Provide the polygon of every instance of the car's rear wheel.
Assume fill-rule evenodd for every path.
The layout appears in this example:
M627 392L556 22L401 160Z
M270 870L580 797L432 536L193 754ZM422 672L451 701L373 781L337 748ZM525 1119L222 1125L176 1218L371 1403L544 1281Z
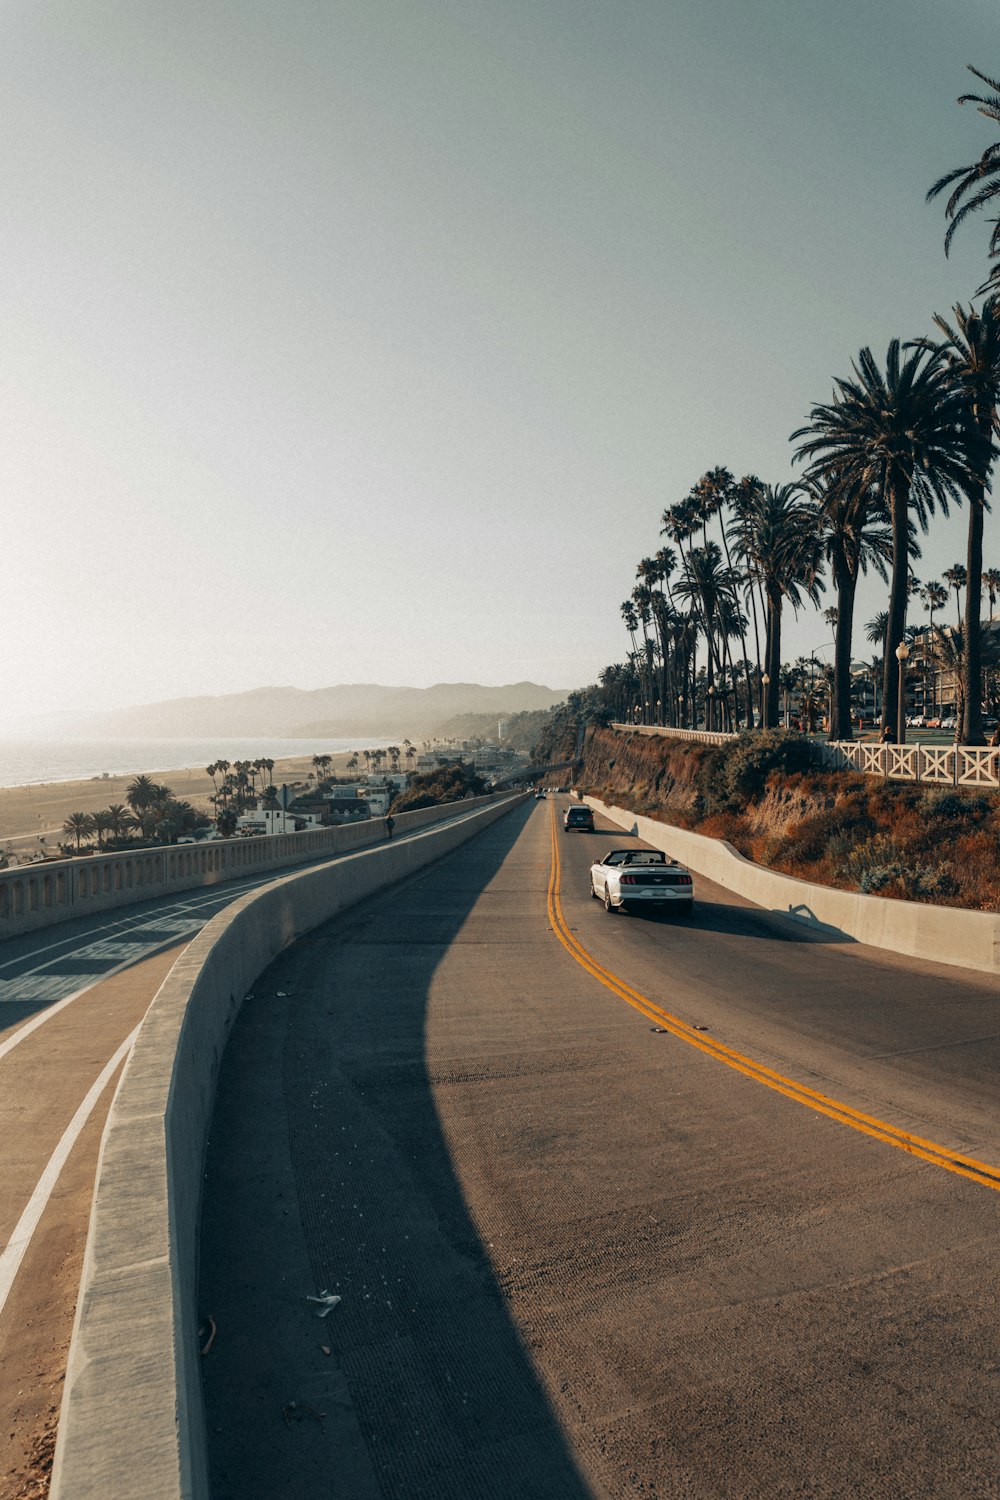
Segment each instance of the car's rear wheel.
M692 916L693 908L693 898L685 901L681 901L678 905L681 916L686 917Z
M612 903L608 886L605 885L603 898L606 911L611 914L615 914L616 909Z

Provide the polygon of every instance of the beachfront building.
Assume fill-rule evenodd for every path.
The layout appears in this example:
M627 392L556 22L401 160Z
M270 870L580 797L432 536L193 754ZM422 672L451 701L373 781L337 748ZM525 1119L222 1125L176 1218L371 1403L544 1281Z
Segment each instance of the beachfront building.
M294 832L323 826L321 818L313 814L292 809L287 810L259 800L256 809L243 814L236 821L236 835L246 837Z

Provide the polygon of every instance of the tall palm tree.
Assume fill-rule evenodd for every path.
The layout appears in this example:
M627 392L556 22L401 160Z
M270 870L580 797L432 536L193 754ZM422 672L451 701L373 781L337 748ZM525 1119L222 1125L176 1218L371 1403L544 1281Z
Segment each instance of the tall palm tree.
M942 576L949 588L955 592L956 600L956 625L961 628L962 621L961 592L967 582L967 571L964 565L956 564L942 572Z
M987 591L990 616L990 620L993 619L997 597L1000 593L1000 570L993 567L984 571L982 575L982 582Z
M932 580L921 586L921 597L929 612L931 633L934 631L934 616L936 611L944 607L948 599L948 590L939 581ZM997 578L1000 580L1000 573Z
M934 616L936 612L948 603L949 591L940 581L930 580L921 588L921 597L929 611L929 637L932 644L935 634ZM931 651L930 656L931 700L930 704L932 715L936 715L938 708L938 696L937 691L938 673L935 669L936 661Z
M734 552L750 579L760 584L766 606L764 670L769 677L764 700L764 727L774 727L778 724L781 660L781 621L783 600L787 600L797 610L805 594L816 604L821 590L819 535L815 508L807 492L796 484L764 485L749 499L733 535Z
M832 473L810 481L808 488L815 504L823 554L829 564L838 600L838 607L824 611L824 619L834 630L835 649L831 695L830 740L853 739L853 726L851 709L853 626L856 592L860 578L871 565L884 581L887 577L887 566L892 554L892 537L878 497L869 486L858 491Z
M925 530L928 516L938 505L946 515L950 501L959 501L974 478L965 403L940 350L913 346L903 357L898 339L888 345L884 374L867 346L860 351L851 379L837 379L833 401L812 407L809 423L792 434L792 440L803 439L794 456L810 461L810 478L835 477L859 491L874 488L891 524L893 551L887 633L883 671L883 727L895 727L899 666L895 653L905 628L909 564L911 513Z
M968 215L991 204L1000 194L1000 141L988 145L979 160L971 165L954 169L937 180L927 192L927 202L951 188L945 207L945 217L949 221L944 243L947 255L956 231ZM992 91L988 94L965 94L959 97L958 103L973 102L985 118L1000 124L1000 83L968 64L969 71ZM992 219L993 229L990 237L988 255L995 259L1000 253L1000 216ZM986 284L1000 280L996 266L989 276Z
M967 401L969 418L978 440L974 454L974 478L968 488L969 514L967 544L965 627L965 676L963 742L972 745L983 743L982 723L981 604L984 523L991 472L996 450L994 444L1000 395L1000 300L990 296L979 313L958 303L953 309L954 324L936 315L933 321L945 338L941 348L953 378Z

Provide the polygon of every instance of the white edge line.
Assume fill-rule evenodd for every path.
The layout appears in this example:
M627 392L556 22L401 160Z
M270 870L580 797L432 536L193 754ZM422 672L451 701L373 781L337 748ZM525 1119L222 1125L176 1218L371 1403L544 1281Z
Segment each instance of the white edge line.
M180 934L166 939L161 943L127 959L99 975L91 982L46 1008L0 1044L0 1060L47 1021L53 1018L70 1004L105 980L177 944L188 944L195 934L186 935ZM460 812L426 827L406 831L401 837L405 839L413 838L468 816L481 809L474 809L469 812ZM324 863L368 852L374 848L383 847L383 843L375 843L356 850L344 851ZM259 888L251 883L246 891L232 895L233 902ZM307 873L307 869L293 868L285 873L292 875ZM285 874L274 876L274 883L285 878ZM263 878L259 884L265 885L273 882ZM29 972L34 973L48 965L43 965Z
M0 1258L0 1315L2 1313L25 1254L67 1159L72 1149L114 1072L129 1053L140 1030L138 1025L119 1047L105 1066L81 1103L51 1156Z
M127 959L97 976L89 983L45 1008L0 1044L0 1060L37 1029L55 1016L69 1005L101 983L126 969L136 965L175 945L185 945L191 941L191 935L179 934L163 941L159 944Z

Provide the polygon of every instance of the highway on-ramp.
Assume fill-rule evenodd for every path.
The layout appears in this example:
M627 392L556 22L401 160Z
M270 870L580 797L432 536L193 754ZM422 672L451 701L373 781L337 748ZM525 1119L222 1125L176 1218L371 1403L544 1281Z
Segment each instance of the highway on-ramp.
M996 1334L1000 1164L1000 981L823 938L698 880L692 918L612 916L588 896L588 865L599 851L635 842L599 819L595 834L562 832L555 800L520 807L451 856L321 928L286 952L253 987L224 1057L206 1180L201 1279L205 1386L215 1500L291 1497L674 1497L983 1497L1000 1495Z

